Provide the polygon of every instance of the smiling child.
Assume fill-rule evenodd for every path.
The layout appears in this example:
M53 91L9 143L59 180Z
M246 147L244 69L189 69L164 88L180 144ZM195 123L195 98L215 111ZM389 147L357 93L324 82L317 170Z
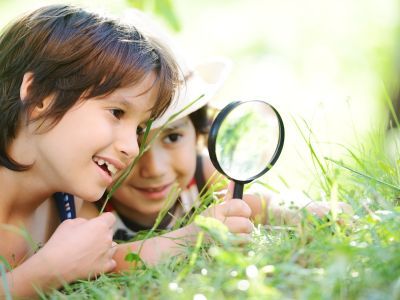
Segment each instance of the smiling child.
M0 37L0 189L2 193L0 204L0 255L7 263L7 272L0 282L0 298L5 297L6 292L17 298L33 298L37 291L60 287L63 283L94 276L100 273L113 270L117 264L114 255L118 249L112 241L112 234L115 218L112 214L106 213L90 220L72 217L79 214L81 203L77 198L92 202L98 200L121 170L127 166L138 153L137 140L149 118L158 117L169 105L178 85L179 73L174 60L167 47L155 39L145 36L134 27L122 23L117 20L68 5L49 5L26 14L10 24Z

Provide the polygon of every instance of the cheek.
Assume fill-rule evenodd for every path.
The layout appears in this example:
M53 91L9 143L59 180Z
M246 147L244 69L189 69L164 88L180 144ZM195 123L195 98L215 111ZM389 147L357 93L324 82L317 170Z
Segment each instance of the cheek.
M124 204L122 205L130 206L135 203L135 199L134 195L132 195L131 191L126 183L123 183L114 193L112 197L112 202L117 203Z
M180 183L181 188L186 188L194 176L196 168L196 151L195 147L185 147L185 149L180 149L182 150L175 154L174 159L174 167L175 171L178 175L179 185Z
M57 138L64 147L73 147L85 149L101 146L104 143L108 143L113 136L113 130L103 113L94 112L83 108L80 110L72 111L71 113L67 113L64 117L51 131L52 141L56 142Z
M118 201L125 204L134 202L135 201L131 199L136 199L138 196L133 187L138 181L137 177L137 173L135 171L135 166L131 171L129 175L127 177L122 183L115 191L112 197L120 200Z

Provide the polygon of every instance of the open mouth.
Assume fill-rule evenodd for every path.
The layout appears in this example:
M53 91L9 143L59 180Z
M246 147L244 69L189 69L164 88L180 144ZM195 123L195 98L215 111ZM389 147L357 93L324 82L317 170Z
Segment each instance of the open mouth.
M93 161L104 171L111 177L113 177L116 173L118 171L116 167L112 164L104 160L97 157L93 157Z

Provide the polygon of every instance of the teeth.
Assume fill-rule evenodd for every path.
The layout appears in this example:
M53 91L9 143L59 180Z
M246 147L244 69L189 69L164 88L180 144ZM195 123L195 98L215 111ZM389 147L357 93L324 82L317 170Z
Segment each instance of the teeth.
M117 173L117 168L113 165L107 162L106 163L107 167L111 174L114 175L115 175L116 171Z
M96 157L94 157L93 160L100 166L104 165L104 164L106 165L108 170L111 174L111 175L115 175L117 173L118 169L112 164L108 162L103 160L104 159L100 159Z

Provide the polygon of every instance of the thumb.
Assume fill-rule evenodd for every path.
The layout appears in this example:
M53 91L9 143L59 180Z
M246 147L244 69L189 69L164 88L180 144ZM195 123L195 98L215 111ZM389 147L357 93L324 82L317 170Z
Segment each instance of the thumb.
M234 185L235 183L231 180L230 179L228 186L224 199L224 201L228 201L232 199L233 195Z
M114 226L116 219L112 212L105 212L93 219L91 220L96 220L101 221L106 223L109 228L112 228Z

